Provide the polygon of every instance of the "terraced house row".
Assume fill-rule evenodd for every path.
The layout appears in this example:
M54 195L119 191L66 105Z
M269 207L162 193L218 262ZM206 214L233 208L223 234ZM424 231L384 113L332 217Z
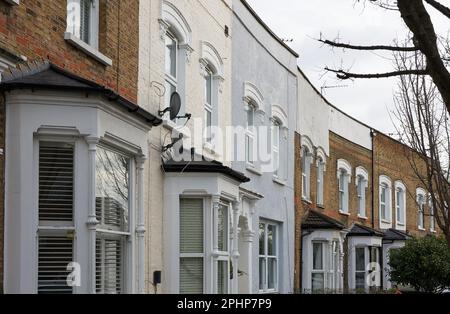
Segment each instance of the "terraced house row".
M387 274L389 251L402 246L409 237L438 233L427 193L407 163L407 156L415 153L397 141L342 112L321 96L297 66L299 55L278 38L243 0L48 0L0 0L1 131L0 136L0 286L4 293L244 293L345 292L392 287Z

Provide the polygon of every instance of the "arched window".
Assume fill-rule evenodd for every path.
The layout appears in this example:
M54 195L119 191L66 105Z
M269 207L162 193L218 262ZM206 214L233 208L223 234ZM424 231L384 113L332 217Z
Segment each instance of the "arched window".
M418 209L418 228L421 230L425 230L425 214L426 196L425 189L419 188L416 190L416 197Z
M368 174L367 170L363 167L357 167L355 171L355 176L356 178L355 182L357 190L358 210L358 217L361 218L367 218L366 209L366 192L368 185Z
M174 91L178 92L181 98L181 104L180 115L186 114L185 102L186 104L186 64L189 62L190 56L193 51L191 47L191 29L187 21L178 9L171 3L167 1L163 1L160 23L161 33L161 38L164 42L165 56L164 54L165 70L165 107L169 107L170 98ZM168 113L165 118L167 120L169 116Z
M352 170L350 163L347 161L339 158L337 166L338 189L339 197L339 213L349 215L349 185L351 181Z
M257 86L249 82L244 82L244 110L246 111L245 116L246 116L245 143L246 161L248 165L252 167L256 167L255 160L255 154L258 150L257 151L258 140L256 137L257 118L257 114L264 114L263 105L263 97Z
M287 116L284 111L280 106L276 105L272 105L272 150L273 170L274 178L278 181L285 181L287 172L287 155L286 151L287 141Z
M219 93L223 79L223 62L217 50L208 42L202 42L201 56L200 61L200 72L204 80L205 95L204 98L204 108L205 138L205 142L213 145L212 140L214 134L212 134L213 128L219 126L219 118L218 114L219 102Z
M390 178L383 175L379 177L379 209L380 225L382 229L386 229L391 227L392 225L392 182Z
M396 223L396 228L402 230L406 230L406 187L403 182L399 181L395 181L395 201Z
M316 167L317 165L317 192L316 199L317 205L324 205L324 177L326 162L326 156L324 150L320 147L319 147L316 154L317 156Z

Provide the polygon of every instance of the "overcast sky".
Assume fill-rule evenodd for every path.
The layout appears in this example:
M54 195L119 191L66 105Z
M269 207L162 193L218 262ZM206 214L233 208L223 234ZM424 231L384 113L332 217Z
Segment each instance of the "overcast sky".
M393 92L396 87L396 78L391 79L343 81L338 81L332 73L324 74L323 68L327 66L337 68L342 64L345 69L351 68L351 72L380 72L393 70L392 63L392 55L388 53L358 52L327 47L314 40L322 34L322 38L333 39L339 37L342 42L366 45L371 44L392 44L394 39L402 40L407 37L407 30L402 21L399 12L387 11L370 4L365 5L354 0L248 0L252 7L278 36L285 39L294 39L289 45L300 54L299 65L312 82L320 91L322 87L342 86L342 87L322 89L324 96L333 104L347 113L377 129L386 133L395 133L389 113L393 108ZM439 30L445 30L445 35L449 30L448 21L429 8L435 27ZM450 5L450 0L441 0L443 4Z

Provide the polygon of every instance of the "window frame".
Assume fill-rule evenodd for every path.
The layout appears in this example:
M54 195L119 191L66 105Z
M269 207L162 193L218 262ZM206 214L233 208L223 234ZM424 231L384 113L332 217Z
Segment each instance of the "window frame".
M392 208L392 180L384 174L379 177L379 186L378 184L379 191L379 195L378 199L379 203L379 218L381 224L392 225L392 213L393 215ZM382 196L383 188L385 189L385 199L383 203L381 200ZM383 217L382 213L382 203L385 207L384 216L386 217Z
M212 144L212 131L213 121L215 110L214 101L214 97L213 93L215 93L214 88L214 73L210 67L206 65L205 69L204 84L205 89L204 98L203 102L204 102L203 108L204 112L204 121L205 125L204 138L205 143ZM211 99L210 100L211 103L208 103L208 90L207 92L208 86L208 81L207 76L210 80L209 83L210 95ZM209 125L208 122L208 113L210 117L209 120Z
M318 157L317 160L317 189L316 202L318 206L324 206L324 202L325 172L325 161L321 158L323 157Z
M428 205L430 213L430 231L432 232L436 232L436 224L435 211L433 201L431 195L429 195L428 200Z
M398 226L405 227L406 225L406 186L400 181L396 181L395 184L395 201L396 221L396 225Z
M97 50L99 47L99 27L100 23L99 18L99 0L69 0L67 3L66 13L67 11L67 28L66 32L72 34L76 38L88 45ZM81 33L83 29L83 25L81 25L81 17L82 11L81 7L82 5L81 1L90 1L89 14L89 19L88 40L84 39ZM77 25L72 25L69 21L70 15L69 8L70 2L75 3L79 6L80 10L79 12L80 16L75 18L75 20L79 19L80 22L79 29L77 29ZM69 29L71 25L74 29Z
M256 166L255 165L255 129L255 120L257 107L256 106L253 102L251 102L246 106L248 107L246 111L247 115L246 123L245 136L246 137L245 142L245 155L246 163L252 167ZM253 115L252 116L252 125L249 125L249 114ZM249 144L251 143L252 145Z
M226 276L226 287L227 291L224 293L226 294L230 293L231 289L230 268L231 270L231 240L230 242L231 236L230 232L231 230L231 203L225 200L221 199L219 203L218 211L222 208L226 208L227 216L225 233L227 243L226 250L220 250L219 246L219 242L215 243L213 247L217 247L217 252L214 252L214 273L213 278L215 278L214 286L213 291L218 294L218 290L219 278L218 276L219 272L219 262L226 262L227 266L227 271L224 275ZM217 241L219 241L219 227L218 212L213 215L214 225L214 231L217 235Z
M279 230L279 226L275 223L264 221L260 221L258 229L261 230L261 225L265 226L264 227L264 254L262 254L259 247L258 254L258 285L259 293L263 294L266 293L277 293L279 290ZM268 238L268 232L269 226L273 227L275 231L275 255L269 255ZM274 288L272 289L268 287L269 283L269 260L275 260L276 266L275 273L273 274L275 279ZM264 272L264 278L263 289L261 289L261 284L260 280L261 276L260 262L263 258L265 267Z
M313 294L316 290L313 289L313 280L314 274L322 274L323 282L323 286L321 291L324 292L327 288L327 274L326 251L325 246L326 248L326 242L322 241L312 241L312 253L311 274L311 291ZM321 260L322 268L320 269L315 269L314 260L314 246L316 245L320 245L321 253Z
M424 189L418 188L416 191L416 200L418 208L417 221L417 225L419 230L423 231L427 230L425 228L425 214L426 198L426 194Z
M282 123L279 119L273 118L272 120L271 131L272 153L273 165L274 163L273 175L275 178L280 179L280 169L281 147L281 133Z

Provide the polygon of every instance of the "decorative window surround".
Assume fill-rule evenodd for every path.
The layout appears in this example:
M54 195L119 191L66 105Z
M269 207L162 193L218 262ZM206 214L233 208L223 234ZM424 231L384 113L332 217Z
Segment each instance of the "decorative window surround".
M337 161L337 178L338 182L339 204L339 213L343 215L350 215L349 210L349 186L351 182L352 173L352 169L350 163L342 158Z
M390 178L382 174L379 178L379 219L380 229L387 229L392 228L393 223L392 222L392 182ZM384 204L385 216L384 219L382 213L383 208ZM386 193L383 195L383 191ZM384 196L384 201L382 200Z
M368 171L363 167L360 166L355 169L355 183L357 191L358 201L358 218L365 219L367 219L366 197L367 193L368 183L369 178Z
M6 99L6 128L7 132L6 143L6 181L7 189L5 200L8 209L5 213L5 284L5 293L37 293L37 255L33 253L37 250L36 235L38 220L38 212L31 210L37 208L37 179L38 145L39 141L71 141L75 143L75 161L76 165L74 179L74 222L77 234L74 255L83 270L80 287L74 287L74 293L95 293L95 234L98 224L95 214L95 154L97 143L105 143L133 157L136 162L131 170L133 181L138 190L131 195L138 195L133 199L134 207L130 207L130 214L138 219L130 219L130 241L127 245L131 252L136 252L137 261L133 254L127 255L123 291L127 293L144 293L144 281L136 279L144 277L143 225L143 188L137 185L143 182L140 162L148 150L147 137L150 127L145 123L100 97L95 95L87 97L85 93L51 91L35 91L20 90L8 92ZM17 245L8 245L8 243L20 243L19 250ZM16 125L22 125L18 135ZM135 279L130 275L133 271L136 275ZM21 171L27 169L26 175Z
M394 182L395 194L395 203L396 229L404 231L406 231L406 218L407 220L406 213L406 187L403 182L399 181Z

